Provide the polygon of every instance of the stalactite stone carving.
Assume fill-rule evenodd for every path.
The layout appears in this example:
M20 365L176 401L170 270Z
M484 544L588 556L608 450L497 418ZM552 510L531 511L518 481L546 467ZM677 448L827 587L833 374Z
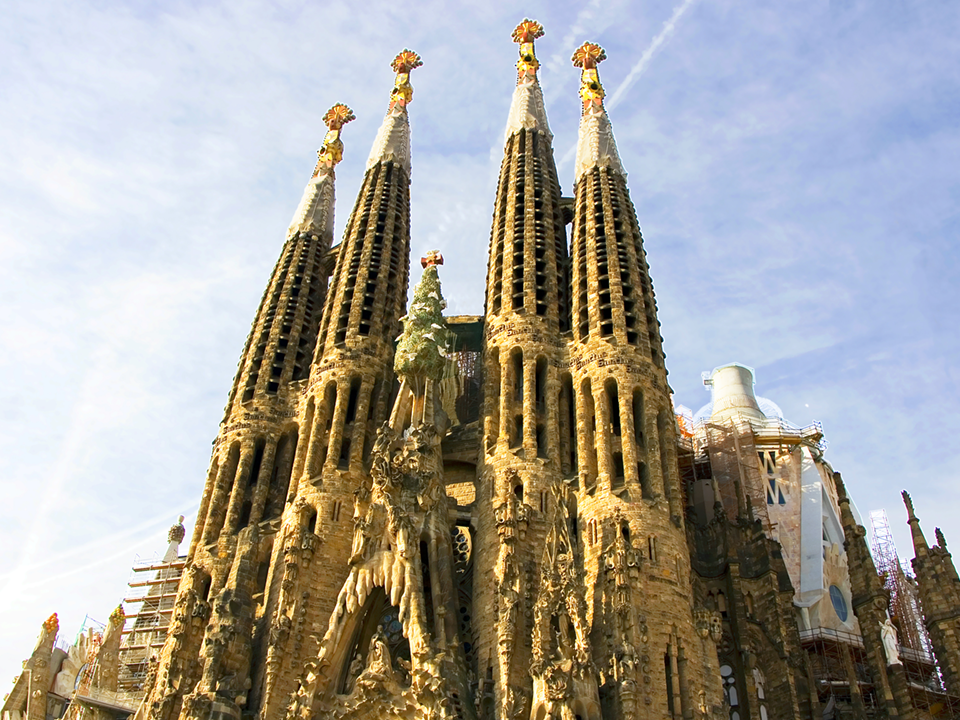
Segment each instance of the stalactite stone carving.
M573 717L576 713L593 717L599 712L599 696L588 636L584 581L574 539L570 532L569 497L572 491L563 481L557 481L553 487L553 521L547 537L542 561L538 594L533 610L533 663L531 669L534 678L533 713L544 712L546 717Z

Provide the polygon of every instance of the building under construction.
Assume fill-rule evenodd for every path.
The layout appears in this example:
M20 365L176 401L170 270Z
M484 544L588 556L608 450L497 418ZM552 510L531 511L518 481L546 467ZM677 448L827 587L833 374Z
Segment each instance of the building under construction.
M185 558L177 553L185 534L182 515L167 534L168 546L164 555L136 561L132 569L128 593L124 599L126 613L121 605L111 613L106 623L98 623L88 617L72 642L59 638L59 620L55 613L44 623L36 646L12 690L4 699L1 717L5 720L120 720L135 714L140 705L166 638L176 595L185 564Z
M679 463L687 494L692 559L706 607L717 610L723 618L722 667L729 669L724 683L732 713L752 700L759 717L779 717L766 709L764 685L800 657L804 682L795 682L789 690L812 717L883 717L889 700L887 688L878 691L855 607L864 590L855 586L847 549L839 480L823 456L825 441L819 423L800 428L787 422L774 402L754 395L752 370L732 364L715 370L704 381L712 387L713 401L694 415L680 407L677 420L681 433ZM903 689L911 707L926 716L942 718L960 717L960 703L943 686L924 622L916 582L899 561L884 511L871 514L876 582L890 597L889 616L896 631ZM852 503L847 503L855 527L863 524ZM756 716L748 709L736 717Z

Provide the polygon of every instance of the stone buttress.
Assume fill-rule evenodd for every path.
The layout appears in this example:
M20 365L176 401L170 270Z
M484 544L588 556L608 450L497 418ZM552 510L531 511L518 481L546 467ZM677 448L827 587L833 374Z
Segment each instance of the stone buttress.
M204 714L214 705L226 715L237 716L258 699L268 625L263 620L273 573L274 542L284 509L290 505L296 485L291 482L299 438L298 407L313 356L327 277L333 226L334 196L334 168L342 156L341 128L354 117L347 106L336 105L323 117L328 129L314 172L288 230L286 240L263 297L241 358L217 439L191 545L168 636L157 666L156 682L144 706L144 715L163 720ZM184 710L184 698L193 692L192 710Z
M304 662L317 656L322 632L348 573L352 539L354 495L368 477L376 430L388 416L394 380L392 362L407 292L410 237L410 130L407 107L413 96L409 73L422 64L417 54L405 49L391 63L396 75L388 109L376 136L356 202L348 221L328 289L310 375L300 401L301 441L297 447L290 493L295 498L280 530L272 592L276 603L270 606L269 648L264 663L262 713L270 718L282 717L305 669Z
M653 292L639 226L603 100L604 93L596 68L606 55L600 46L587 42L575 51L572 61L581 71L582 111L575 168L575 194L571 257L571 304L572 336L569 341L569 372L562 375L562 386L572 397L576 431L570 433L572 472L576 478L576 524L582 540L594 654L604 718L702 717L722 704L713 643L696 631L690 587L690 564L676 454L676 429Z
M495 572L495 581L476 585L473 622L477 637L478 704L484 717L510 717L519 717L530 701L531 620L522 610L532 605L542 548L553 503L551 485L569 465L570 448L561 443L571 432L571 415L561 417L558 404L563 343L562 334L568 328L567 247L559 185L533 42L544 33L540 24L526 19L512 34L520 49L517 83L510 109L492 222L486 291L486 312L483 343L484 404L477 488L475 578L486 578Z
M904 491L903 497L908 513L908 523L910 527L915 553L912 563L916 577L924 619L947 693L955 696L960 695L960 580L947 547L944 535L939 528L934 529L938 545L928 546L915 513L909 494Z

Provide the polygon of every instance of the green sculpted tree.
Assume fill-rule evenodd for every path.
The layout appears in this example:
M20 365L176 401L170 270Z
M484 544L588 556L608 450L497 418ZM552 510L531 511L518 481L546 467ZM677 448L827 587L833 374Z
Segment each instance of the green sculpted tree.
M423 274L414 291L413 299L407 314L402 320L404 327L397 348L394 368L399 376L406 379L416 397L422 396L428 381L438 381L442 378L446 361L448 330L442 313L446 306L442 295L437 266L442 260L437 252L427 255Z

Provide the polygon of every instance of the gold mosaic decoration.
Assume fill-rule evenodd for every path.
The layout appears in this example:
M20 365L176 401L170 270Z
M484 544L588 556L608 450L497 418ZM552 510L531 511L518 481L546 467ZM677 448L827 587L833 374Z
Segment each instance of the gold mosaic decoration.
M540 65L535 55L534 41L544 35L544 30L541 24L534 20L524 19L514 30L512 36L513 41L520 44L520 57L517 63L519 84L527 78L535 77Z
M602 108L605 93L599 79L597 65L607 58L602 47L594 43L586 42L575 51L571 59L575 67L582 68L580 93L583 103L583 111L586 112L592 108Z
M408 49L404 49L396 57L390 66L397 74L394 88L391 93L391 101L389 107L392 111L395 107L404 108L412 101L413 93L413 88L409 81L409 73L414 69L424 65L418 54Z
M340 138L340 132L344 125L354 120L355 116L350 108L343 104L336 104L327 111L323 117L323 121L329 129L324 138L323 145L318 152L318 162L315 168L314 177L318 175L321 169L326 166L334 166L342 160L343 144Z

